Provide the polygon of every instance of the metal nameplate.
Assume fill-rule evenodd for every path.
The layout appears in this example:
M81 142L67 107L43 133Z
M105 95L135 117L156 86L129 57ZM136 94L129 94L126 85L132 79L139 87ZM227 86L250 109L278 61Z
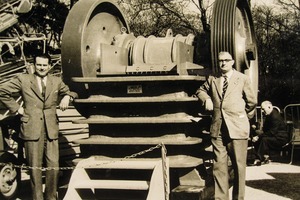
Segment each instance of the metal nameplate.
M143 90L142 89L142 85L128 85L127 88L127 94L142 94Z

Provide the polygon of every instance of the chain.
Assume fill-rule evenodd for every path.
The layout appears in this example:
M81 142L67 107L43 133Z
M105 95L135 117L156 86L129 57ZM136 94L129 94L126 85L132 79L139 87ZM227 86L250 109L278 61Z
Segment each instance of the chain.
M75 168L79 169L80 168L87 168L87 166L83 167L75 167L77 166L71 167L42 167L26 166L25 164L21 165L18 165L10 163L1 163L0 161L0 166L4 166L8 164L11 164L14 168L18 168L26 170L39 170L43 171L58 170L74 170ZM142 155L160 148L162 147L166 148L163 146L165 145L159 144L155 146L137 153L133 154L129 156L125 156L125 157L120 159L120 161L137 157L138 156ZM109 164L119 161L117 160L112 160L114 161L109 161L105 163L97 164L98 165L88 166L89 167L96 167L102 165Z
M21 165L17 165L10 163L1 163L0 161L0 166L10 165L15 168L18 168L26 170L39 170L43 171L58 170L68 170L81 169L91 167L96 167L101 165L110 164L116 162L125 160L135 158L137 157L153 151L156 149L162 148L161 149L162 160L163 170L164 190L165 194L165 200L169 200L169 186L168 179L167 154L167 150L164 144L162 143L155 146L137 153L133 154L129 156L125 156L125 157L118 160L109 161L104 163L98 164L96 164L92 166L88 166L76 167L78 166L70 167L38 167L26 166L25 164Z
M141 155L145 154L154 150L162 147L162 144L159 144L154 147L152 147L146 150L139 152L135 154L133 154L130 156L123 157L125 158L122 160L127 159L134 158Z
M162 156L163 172L164 185L165 195L165 200L169 200L169 189L168 184L169 186L168 181L169 181L168 178L167 169L168 171L167 164L167 150L164 144L162 142L161 146L162 146L161 154L162 152Z

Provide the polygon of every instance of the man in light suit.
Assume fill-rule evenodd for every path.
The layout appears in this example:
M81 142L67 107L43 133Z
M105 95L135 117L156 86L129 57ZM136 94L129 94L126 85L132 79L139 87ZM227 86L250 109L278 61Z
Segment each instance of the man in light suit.
M57 192L59 159L58 134L58 121L56 113L56 107L60 99L59 108L64 111L68 108L71 99L77 97L77 94L70 91L67 85L62 82L61 78L49 75L48 74L51 67L51 57L46 54L39 55L34 59L35 73L33 74L23 74L0 86L0 101L9 109L12 114L19 114L21 117L21 128L20 137L24 142L26 159L29 166L33 167L30 172L31 177L32 199L37 200L44 200L42 185L42 172L41 168L44 160L46 166L52 168L51 170L46 170L45 197L48 200L57 199L56 190ZM14 100L13 95L15 93L20 93L20 94L24 103L22 107Z
M220 73L215 76L210 76L204 84L198 89L196 93L198 97L208 111L213 111L213 117L210 130L211 140L213 146L214 158L213 172L215 184L215 199L224 200L229 199L229 181L228 160L228 156L230 157L234 174L232 198L241 200L244 199L245 191L245 181L246 163L248 140L250 129L249 119L253 116L255 107L257 103L257 99L251 87L250 79L245 75L233 69L234 61L231 55L227 52L220 52L218 56L220 71Z

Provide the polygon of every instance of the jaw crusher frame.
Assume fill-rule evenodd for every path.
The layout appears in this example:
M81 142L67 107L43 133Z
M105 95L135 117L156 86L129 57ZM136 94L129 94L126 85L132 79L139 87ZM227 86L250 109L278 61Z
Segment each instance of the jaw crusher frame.
M64 79L71 89L79 93L79 99L75 99L74 106L86 118L73 121L75 123L87 123L89 127L89 138L81 139L74 142L81 145L81 158L87 158L92 157L99 161L108 160L118 160L146 149L159 143L163 143L167 147L170 171L170 186L172 199L179 199L182 191L195 193L197 199L204 198L205 178L205 166L203 161L208 153L204 149L210 145L207 133L210 122L210 114L204 111L194 94L196 90L205 80L208 72L218 72L217 53L221 51L229 51L236 61L236 69L250 76L254 87L257 92L258 78L258 67L256 45L249 5L246 0L216 0L214 7L211 37L211 66L202 66L194 62L194 50L197 49L194 36L190 34L186 36L179 35L173 36L172 30L168 30L165 37L150 36L146 38L142 36L136 36L132 33L121 10L112 0L81 0L74 5L70 12L65 25L62 43L62 67ZM161 156L155 151L140 155L141 159L155 159ZM99 177L100 171L94 172L86 171L84 177ZM102 195L101 189L93 188L93 195ZM141 176L137 170L129 172L131 176ZM112 169L103 173L103 178L112 173ZM128 177L128 172L121 171L122 176ZM105 195L116 192L107 192L107 187Z

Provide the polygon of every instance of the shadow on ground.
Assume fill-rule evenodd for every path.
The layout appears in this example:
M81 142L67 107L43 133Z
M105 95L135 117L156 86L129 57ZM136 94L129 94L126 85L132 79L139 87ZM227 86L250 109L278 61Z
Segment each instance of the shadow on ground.
M254 180L248 181L247 180L246 185L253 188L265 191L271 193L276 194L280 196L285 197L296 200L296 199L300 199L300 194L298 191L300 187L300 173L269 173L267 174L275 178L271 180Z

